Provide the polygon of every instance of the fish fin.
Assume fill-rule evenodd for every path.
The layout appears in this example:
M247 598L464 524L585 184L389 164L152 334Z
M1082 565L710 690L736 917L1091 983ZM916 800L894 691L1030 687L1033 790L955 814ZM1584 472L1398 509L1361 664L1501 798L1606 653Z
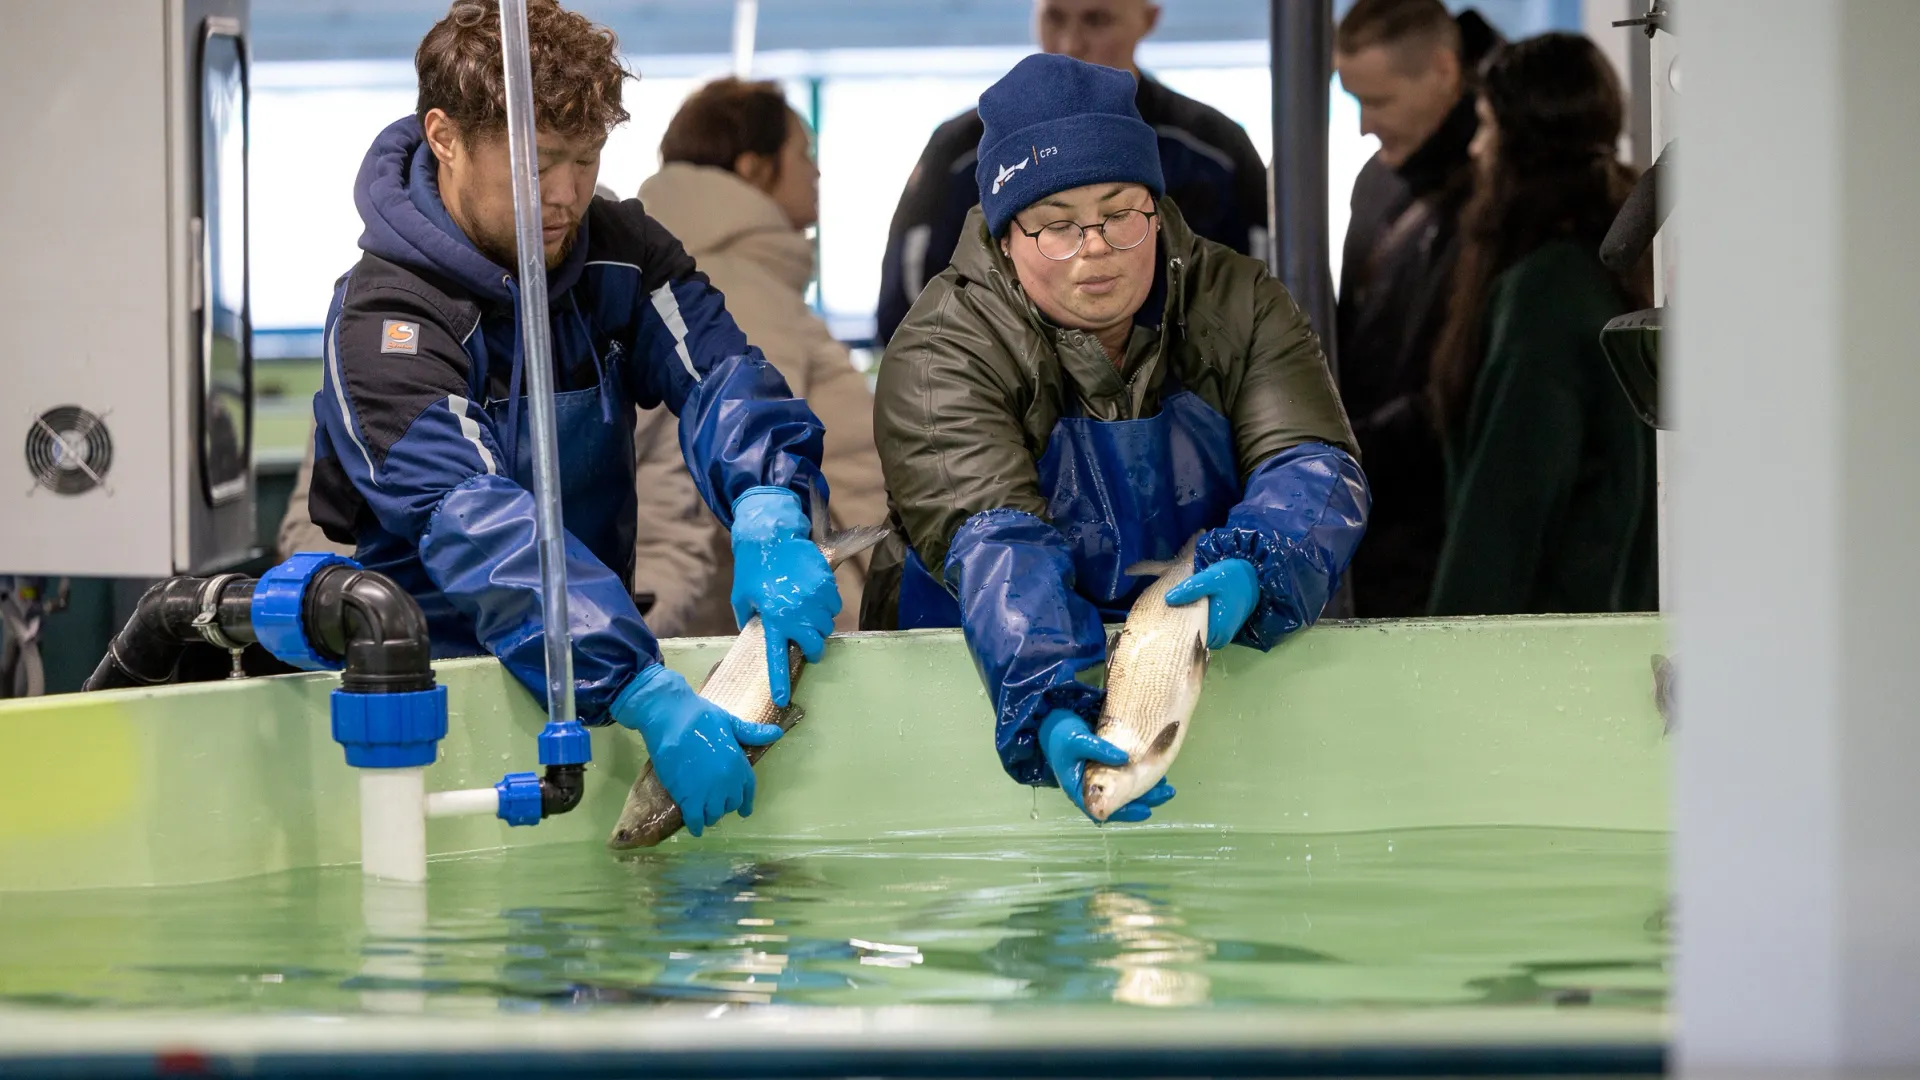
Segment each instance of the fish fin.
M1204 676L1209 667L1210 659L1210 651L1207 646L1205 634L1196 635L1191 663L1200 675Z
M1167 560L1147 560L1134 563L1123 570L1123 574L1134 577L1157 577L1177 565L1178 559Z
M1152 756L1164 754L1170 750L1181 729L1181 722L1176 721L1162 730L1148 750L1147 755Z
M801 706L793 705L782 711L776 722L783 730L790 730L804 720L806 715L805 711Z
M1110 658L1124 634L1124 626L1114 630L1108 637L1106 643L1106 653Z
M809 481L810 507L810 538L816 545L825 546L829 536L829 511L820 489L820 476L816 473Z
M893 529L890 523L881 523L852 527L828 535L817 543L830 566L835 566L873 547L892 533Z

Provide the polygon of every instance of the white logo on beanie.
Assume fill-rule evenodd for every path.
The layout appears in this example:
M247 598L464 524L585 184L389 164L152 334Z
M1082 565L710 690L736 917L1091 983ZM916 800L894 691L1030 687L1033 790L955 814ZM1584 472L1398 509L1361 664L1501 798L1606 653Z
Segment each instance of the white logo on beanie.
M990 190L990 195L998 195L1005 183L1013 177L1015 173L1027 167L1031 159L1024 158L1012 166L1004 166L1000 167L995 181Z

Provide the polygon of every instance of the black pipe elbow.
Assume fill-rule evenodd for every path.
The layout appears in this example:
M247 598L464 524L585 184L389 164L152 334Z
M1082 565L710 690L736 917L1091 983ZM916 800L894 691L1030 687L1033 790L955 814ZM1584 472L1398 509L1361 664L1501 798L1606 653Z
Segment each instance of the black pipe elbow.
M431 689L435 684L431 663L430 635L427 620L417 601L394 581L381 574L343 564L327 567L317 572L306 596L302 619L310 641L331 659L344 660L341 689L350 693L403 693Z
M429 626L416 600L390 578L342 562L318 569L300 599L300 621L306 639L298 650L313 653L303 663L290 656L279 659L311 668L316 662L344 663L341 688L350 693L403 693L433 689ZM159 582L147 591L82 689L87 691L166 684L176 680L182 656L190 645L202 642L236 651L260 641L252 620L257 581L236 574L205 578L184 576Z
M543 818L566 813L577 807L584 795L584 765L580 764L548 765L541 781L541 810Z
M81 689L85 691L160 685L174 681L182 656L189 645L201 642L237 649L257 641L250 617L255 580L234 574L207 578L181 576L156 583L143 594L129 620L111 641L107 652Z

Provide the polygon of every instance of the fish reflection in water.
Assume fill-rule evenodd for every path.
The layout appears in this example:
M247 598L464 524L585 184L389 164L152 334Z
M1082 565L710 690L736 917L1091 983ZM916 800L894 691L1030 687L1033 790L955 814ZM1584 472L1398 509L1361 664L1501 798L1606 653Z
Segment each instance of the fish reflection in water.
M929 953L928 961L946 967L981 970L1025 984L1027 998L1078 1002L1104 1000L1145 1007L1178 1007L1210 1004L1214 993L1210 977L1196 969L1215 959L1279 963L1330 963L1338 960L1312 950L1236 941L1212 941L1191 931L1179 907L1155 896L1145 886L1101 885L1075 890L1017 908L1003 923L1008 933L980 953Z
M1177 967L1202 965L1214 951L1211 944L1180 932L1186 923L1178 915L1144 897L1109 889L1094 893L1088 900L1089 914L1116 949L1115 955L1094 959L1093 964L1113 970L1118 975L1110 996L1118 1003L1157 1007L1205 1005L1211 998L1211 982L1206 975Z
M638 897L623 898L625 911L636 907L651 914L651 923L610 934L605 919L574 928L544 912L541 919L517 919L521 946L540 949L530 976L553 971L556 957L570 977L535 994L541 999L579 1004L693 1002L746 1005L771 1003L781 993L856 989L857 981L839 969L849 963L882 968L911 967L924 961L917 948L875 940L794 936L782 930L796 920L781 917L781 905L817 903L832 891L827 882L786 861L760 861L717 852L683 851L668 855L641 855L628 860L635 872Z
M719 853L678 852L671 856L646 855L634 860L639 906L651 914L650 924L612 930L601 912L513 912L511 950L527 967L506 980L519 998L574 1005L700 1002L721 1005L769 1004L798 992L860 989L864 979L886 979L889 971L928 966L993 974L1011 981L1027 999L1113 1002L1146 1007L1199 1006L1211 1002L1212 981L1198 970L1219 952L1274 948L1214 943L1190 932L1177 908L1140 887L1104 886L1074 889L1018 906L990 927L1003 932L984 952L931 949L857 936L838 938L799 936L784 931L801 920L780 911L784 904L826 902L833 887L789 862L748 860ZM949 896L927 906L933 922L981 914L978 904L953 906ZM1322 955L1284 949L1286 960L1326 961Z

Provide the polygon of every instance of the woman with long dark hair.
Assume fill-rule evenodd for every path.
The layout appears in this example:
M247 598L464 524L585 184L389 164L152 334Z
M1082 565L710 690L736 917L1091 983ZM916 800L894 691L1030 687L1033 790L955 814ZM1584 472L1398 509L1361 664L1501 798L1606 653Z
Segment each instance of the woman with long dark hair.
M1653 436L1636 417L1609 368L1597 336L1608 319L1646 304L1645 270L1623 281L1601 265L1596 250L1634 178L1615 156L1624 113L1621 86L1600 51L1583 36L1550 33L1503 48L1486 61L1478 104L1480 127L1473 144L1477 187L1465 213L1454 299L1433 365L1431 393L1447 454L1449 526L1430 605L1436 615L1647 610L1657 605Z

